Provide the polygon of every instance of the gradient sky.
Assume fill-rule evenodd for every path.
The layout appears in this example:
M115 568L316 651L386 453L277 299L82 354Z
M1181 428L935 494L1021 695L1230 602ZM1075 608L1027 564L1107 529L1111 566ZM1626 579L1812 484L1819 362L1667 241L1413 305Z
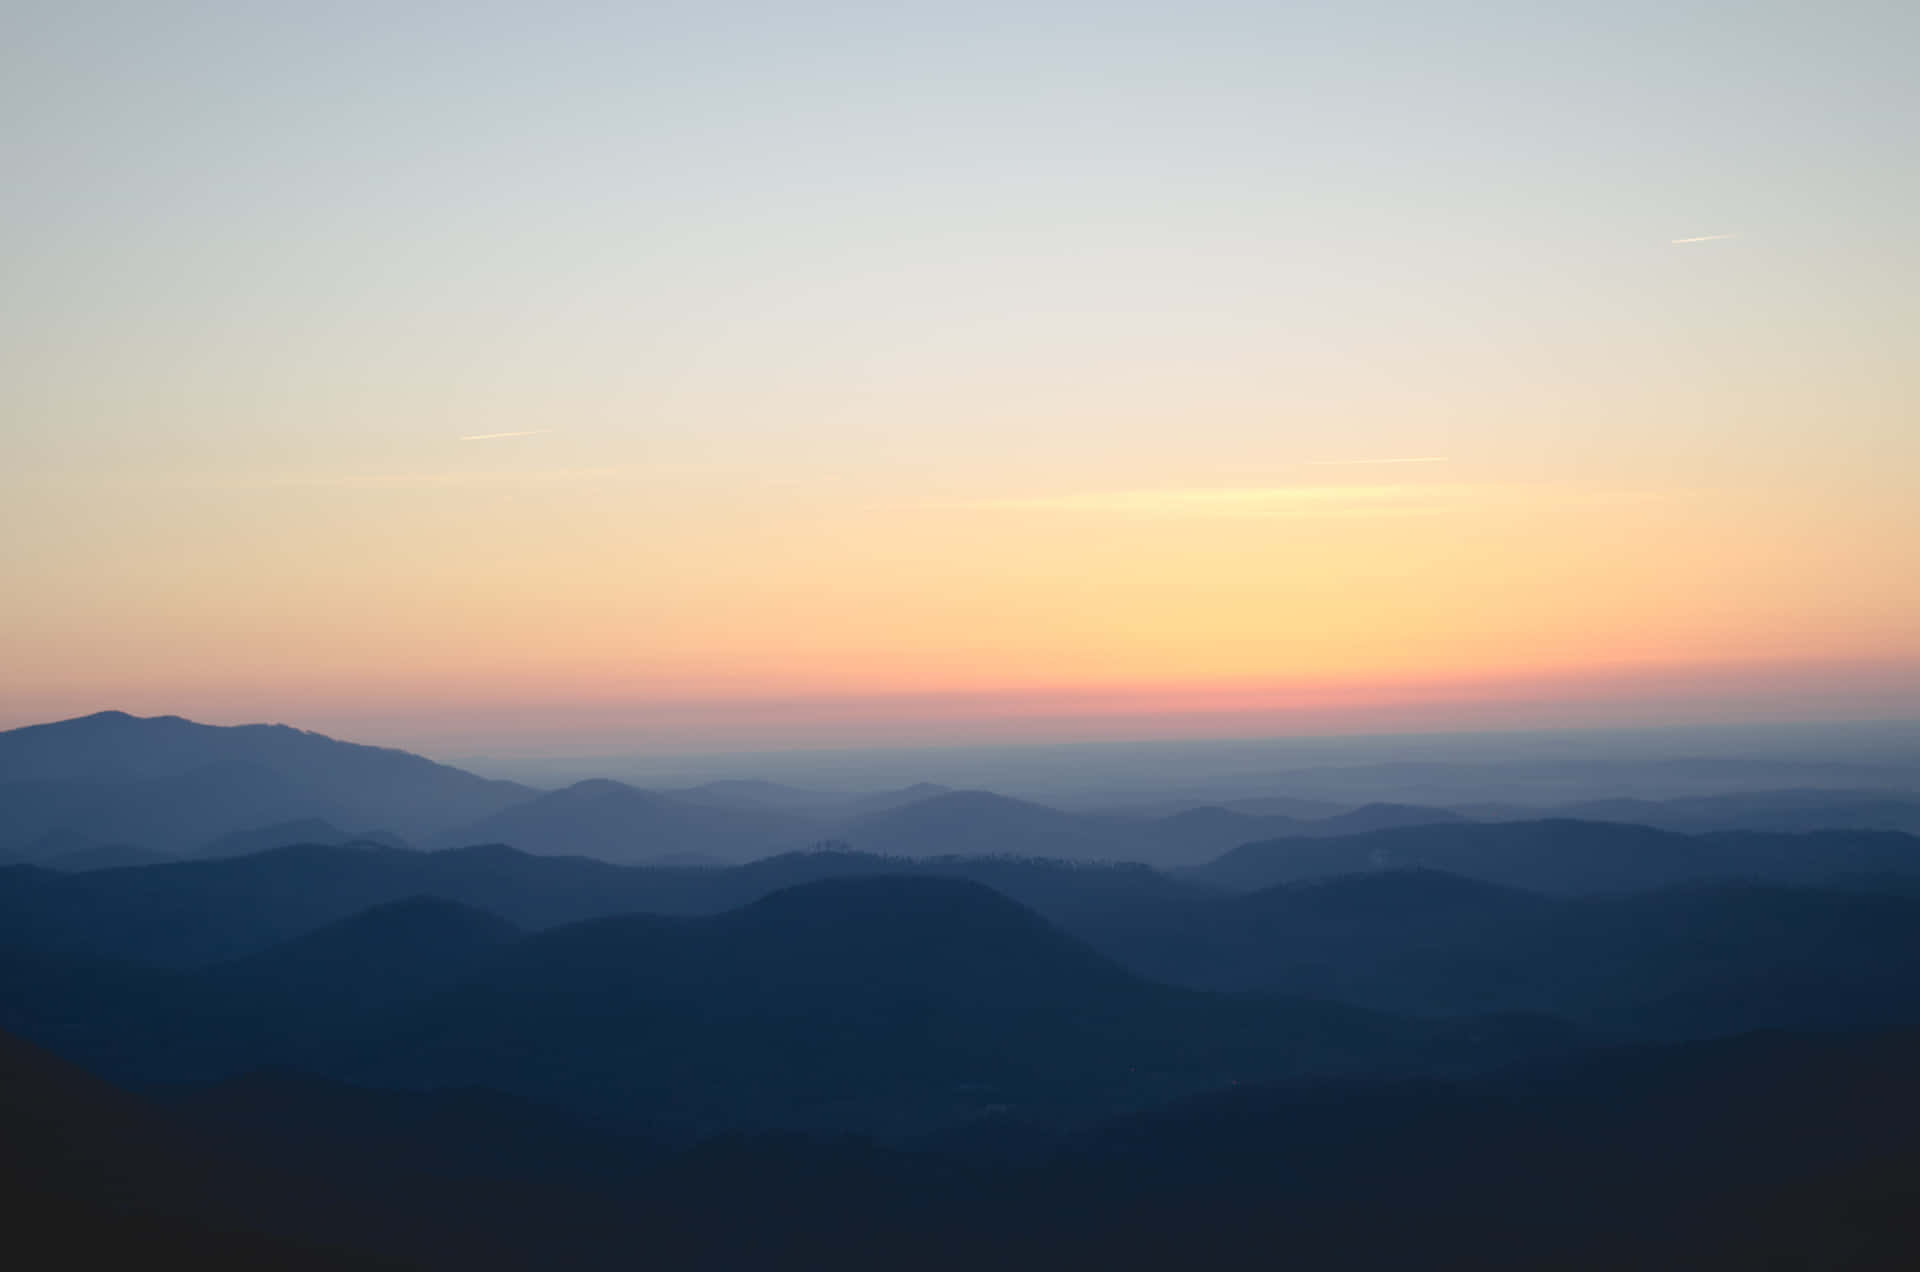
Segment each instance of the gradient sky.
M61 3L10 3L0 66L0 270L0 456L0 727L110 707L230 722L269 718L396 743L602 742L686 750L821 743L1920 715L1920 163L1920 7L1909 3L773 4Z

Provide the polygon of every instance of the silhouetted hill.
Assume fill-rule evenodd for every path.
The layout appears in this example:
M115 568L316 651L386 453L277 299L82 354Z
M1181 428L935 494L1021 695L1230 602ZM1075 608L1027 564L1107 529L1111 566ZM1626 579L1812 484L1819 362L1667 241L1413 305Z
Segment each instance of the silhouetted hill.
M0 732L0 851L63 827L105 842L123 842L164 851L187 851L230 831L300 818L321 818L339 825L388 827L406 836L424 835L476 819L534 794L526 787L481 778L402 751L357 745L278 725L208 726L175 717L138 718L118 712Z
M952 792L950 787L924 782L897 789L863 792L846 792L805 789L763 780L728 779L709 782L692 787L663 789L657 793L681 801L720 807L758 809L808 817L825 824L838 825L853 817L884 811Z
M382 831L347 832L321 819L307 818L233 831L217 838L202 846L194 856L207 859L247 855L276 848L298 845L343 845L357 843L404 849L410 846L397 837Z
M809 790L770 781L754 779L723 779L683 788L666 788L655 792L663 797L684 803L715 807L746 808L797 814L819 814L840 809L848 803L848 797L833 792Z
M43 868L67 872L79 872L158 864L172 859L162 854L147 849L125 844L87 844L68 847L47 855L35 854L31 859Z
M1650 893L1570 898L1538 895L1429 871L1385 871L1284 885L1253 894L1209 896L1144 870L974 859L892 864L850 854L803 854L733 871L653 872L479 849L466 855L499 867L519 903L615 905L619 886L640 888L677 877L723 890L678 893L679 903L711 905L726 890L759 895L782 877L811 872L821 881L713 918L634 916L556 930L530 944L510 945L507 925L454 904L420 899L388 906L192 978L102 963L79 952L4 953L0 1021L117 1076L196 1077L309 1056L309 1041L365 1033L353 1016L516 963L531 949L578 951L541 972L552 980L536 998L640 997L702 1018L807 1013L835 1020L903 977L922 1002L956 1000L943 974L979 975L981 1000L1007 1006L1031 991L1087 1006L1093 991L1045 979L1084 948L1015 906L1025 926L998 923L1009 911L947 901L977 895L1012 905L967 879L1011 879L1050 899L1058 921L1117 963L1155 980L1204 990L1255 991L1346 1002L1392 1014L1469 1017L1518 1013L1565 1017L1602 1036L1681 1039L1766 1027L1859 1029L1920 1022L1920 899L1746 883L1693 884ZM808 982L833 988L833 1001L815 1003L795 987ZM883 898L879 910L838 904L839 896ZM876 864L915 871L905 878L874 877ZM247 903L252 920L288 918ZM530 1086L523 1093L552 1100L555 1092ZM1042 956L1037 933L1056 943Z
M1920 876L1920 837L1892 831L1860 830L1825 830L1790 833L1739 831L1715 832L1694 837L1712 860L1703 877L1748 877L1798 883L1821 884L1838 879L1888 875Z
M975 857L907 861L848 852L791 853L727 869L618 867L582 858L542 858L497 846L427 854L362 847L294 847L248 857L69 876L30 868L0 869L0 921L12 945L49 953L189 968L253 954L374 906L422 895L488 910L527 930L616 914L712 915L809 881L888 873L975 880L1029 906L1127 966L1155 978L1200 988L1312 994L1410 1013L1548 1010L1637 1035L1673 1036L1690 1000L1701 1015L1737 1027L1904 1021L1911 1005L1904 917L1869 897L1807 905L1767 918L1776 889L1696 888L1685 893L1699 913L1655 921L1678 903L1634 897L1571 910L1555 899L1432 872L1376 870L1351 878L1324 877L1235 898L1140 867ZM1689 870L1732 861L1781 871L1803 859L1829 860L1859 837L1828 847L1818 836L1690 840ZM1840 873L1845 889L1887 891L1890 904L1909 900L1870 875ZM1318 854L1373 837L1350 840L1288 840L1278 847ZM1903 836L1873 836L1863 855L1906 852ZM1523 839L1523 863L1551 848ZM1615 969L1612 983L1596 981L1596 969ZM1380 833L1390 837L1461 828Z
M1477 1064L1566 1043L1562 1033L1416 1025L1328 1003L1220 998L1146 983L987 886L931 871L916 875L833 878L793 887L705 919L638 914L568 925L517 941L503 922L442 901L416 900L378 908L261 954L189 974L115 964L67 952L0 951L0 1024L52 1044L116 1077L156 1080L217 1077L263 1063L299 1063L383 1086L489 1085L595 1116L700 1127L778 1123L898 1132L1006 1103L1060 1117L1083 1116L1247 1076L1335 1070L1407 1070Z
M989 886L1074 932L1119 916L1183 905L1196 898L1213 894L1213 890L1135 863L1067 862L1017 858L975 856L934 858L913 862L887 862L884 868L897 873L900 869L969 879ZM869 865L858 873L873 873L874 867Z
M1083 916L1073 929L1108 955L1145 975L1172 983L1226 991L1267 990L1330 997L1365 994L1369 986L1353 984L1358 972L1423 952L1481 940L1486 930L1500 930L1521 918L1557 912L1558 903L1543 896L1430 870L1404 869L1313 879L1246 894L1191 893L1155 904L1112 909ZM1401 997L1396 1006L1421 1013L1442 1010L1438 1003L1408 1003Z
M1321 820L1351 810L1358 801L1352 803L1284 796L1260 796L1222 801L1220 806L1257 816L1280 816L1298 820Z
M1164 866L1190 866L1204 863L1241 844L1302 833L1305 827L1312 824L1281 816L1260 816L1216 806L1201 806L1157 819L1122 823L1120 828L1142 859Z
M1417 826L1328 839L1286 839L1243 845L1192 873L1195 878L1226 887L1253 889L1285 882L1385 868L1423 867L1549 893L1644 890L1695 879L1741 876L1810 883L1847 874L1920 873L1920 839L1888 832L1851 831L1780 835L1739 832L1694 836L1612 823L1550 820L1527 822Z
M849 822L841 833L857 848L910 857L1001 854L1087 860L1138 860L1165 867L1199 864L1239 844L1281 836L1334 836L1380 827L1466 821L1462 816L1442 810L1378 804L1319 821L1255 814L1217 806L1202 806L1155 818L1068 812L983 791L960 791L912 802Z
M926 857L953 855L1007 855L1089 860L1126 858L1124 835L1101 822L984 791L957 791L928 798L857 818L847 825L842 835L857 849L887 855Z
M0 966L11 983L0 997L0 1024L70 1055L107 1076L147 1081L205 1079L264 1065L296 1065L347 1035L378 1026L379 1013L474 975L520 935L516 928L491 915L443 900L415 898L382 905L262 952L193 972L170 972L79 957L0 950Z
M597 778L543 795L439 836L439 842L451 846L479 843L505 843L532 854L583 855L628 864L677 853L695 851L736 859L760 856L800 846L818 833L815 822L786 813L717 803L694 803Z
M1450 810L1401 804L1375 802L1367 804L1347 812L1303 823L1298 833L1316 836L1342 836L1379 830L1439 824L1457 824L1469 822L1469 818Z
M1572 898L1541 895L1429 871L1393 870L1280 885L1262 892L1102 917L1081 930L1108 955L1151 976L1196 987L1312 994L1402 1013L1546 1012L1624 1036L1684 1039L1765 1027L1854 1028L1920 1023L1920 902L1913 898L1739 882L1696 883L1645 893Z
M296 817L318 817L328 812L327 802L307 786L258 764L227 763L160 777L143 777L116 781L88 778L68 778L0 783L0 851L10 860L32 860L45 850L36 847L57 839L139 847L173 856L193 851L208 840L233 829Z
M1410 867L1363 874L1321 877L1221 899L1219 909L1255 917L1259 922L1282 928L1309 921L1330 921L1406 928L1432 922L1479 924L1515 916L1541 913L1543 900L1538 894L1429 869Z
M1163 867L1189 867L1202 864L1239 845L1279 838L1344 836L1378 829L1466 822L1470 819L1447 810L1388 804L1372 804L1343 813L1309 819L1273 814L1259 815L1223 806L1201 806L1156 819L1118 821L1096 830L1113 837L1115 852Z
M487 911L436 898L417 896L379 905L259 953L210 969L203 980L225 991L249 993L280 999L292 998L303 1007L361 1010L413 997L472 974L504 946L521 938L520 929Z
M263 1064L298 1064L312 1049L363 1028L381 1010L467 978L488 964L501 947L519 938L516 928L489 914L442 900L413 898L383 905L253 955L192 972L168 971L78 954L0 946L0 1026L50 1046L110 1077L151 1080L207 1078Z
M0 870L0 916L11 944L186 968L249 954L375 905L432 889L408 886L433 870L426 855L377 847L308 845L283 848L241 857L62 875L24 866Z
M304 845L222 860L174 862L140 869L108 870L72 877L32 867L0 868L0 928L15 945L174 967L190 967L247 955L377 905L416 895L436 897L490 911L528 930L621 913L710 914L743 905L780 888L823 878L908 872L977 879L1062 922L1079 923L1102 914L1123 913L1205 891L1141 866L977 858L911 860L840 851L790 853L729 868L618 866L587 858L534 856L498 844L423 854L368 845Z
M921 782L899 789L875 792L862 795L853 800L848 810L855 815L883 812L944 795L956 793L952 787L930 782Z
M1570 821L1543 821L1484 825L1464 824L1407 827L1336 838L1289 839L1243 845L1196 872L1197 877L1225 886L1252 889L1313 878L1391 868L1416 867L1448 872L1538 891L1571 892L1656 886L1689 876L1700 854L1690 838L1638 827Z
M783 889L737 909L698 922L634 915L573 925L536 936L518 960L544 977L564 968L578 984L604 979L669 995L692 995L709 1004L725 998L733 1010L796 1012L814 994L842 1001L865 995L1005 1004L1035 1000L1057 1004L1138 992L1139 982L1027 909L983 885L962 879L897 874L824 879ZM654 941L671 942L674 957L652 956Z
M1259 1075L1460 1065L1566 1043L1562 1035L1496 1037L1446 1026L1418 1026L1336 1005L1279 999L1229 999L1142 982L994 891L968 881L927 876L830 880L785 890L739 910L706 919L635 916L598 920L542 933L506 950L499 964L469 983L423 1000L336 1063L339 1076L383 1086L466 1084L494 1087L599 1118L656 1120L693 1127L769 1124L901 1133L1009 1105L1069 1118Z
M1459 810L1481 820L1535 820L1546 816L1637 824L1689 834L1736 830L1788 833L1833 829L1869 829L1920 833L1920 796L1904 791L1787 789L1733 793L1662 800L1632 799L1596 800L1562 806L1549 811L1512 806L1490 805Z

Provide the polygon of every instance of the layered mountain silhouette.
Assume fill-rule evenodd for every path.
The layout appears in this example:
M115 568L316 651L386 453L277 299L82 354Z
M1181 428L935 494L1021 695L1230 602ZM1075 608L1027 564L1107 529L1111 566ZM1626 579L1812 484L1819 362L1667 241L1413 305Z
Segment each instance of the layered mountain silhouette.
M993 793L922 785L865 793L733 780L658 792L601 780L546 793L276 726L226 729L111 714L0 735L0 857L0 907L0 1156L16 1246L59 1241L74 1262L186 1259L205 1266L630 1267L1308 1266L1333 1268L1908 1267L1918 1249L1920 855L1899 790L1831 789L1581 804L1582 817L1524 818L1516 807L1312 803L1291 796L1075 813ZM1409 765L1412 799L1452 782ZM1684 791L1720 773L1708 764L1675 776Z
M837 851L788 854L726 869L619 867L584 858L539 857L498 846L426 854L369 846L302 846L245 857L69 875L26 867L0 870L0 917L16 950L186 970L250 956L371 908L423 897L486 911L528 931L614 914L715 915L800 883L883 874L976 881L1016 900L1141 974L1194 988L1320 995L1408 1013L1545 1010L1632 1035L1688 1036L1687 1011L1732 1027L1904 1020L1911 1004L1903 986L1912 943L1919 875L1863 872L1874 861L1913 861L1910 839L1874 834L1689 838L1630 832L1618 857L1607 856L1621 828L1574 826L1578 833L1549 894L1418 867L1315 876L1239 895L1136 866L965 857L919 860ZM1492 873L1539 873L1554 859L1560 826L1546 824L1510 843L1499 826L1493 848L1518 855L1471 858ZM1379 835L1346 840L1283 841L1264 850L1336 855L1307 864L1334 869ZM1734 878L1816 878L1822 886L1665 881L1694 874L1716 861ZM1379 833L1423 844L1436 835L1444 859L1459 827ZM1655 887L1579 893L1573 883L1619 884L1649 875Z
M849 876L791 887L713 917L630 915L569 924L524 938L502 920L441 900L390 903L261 953L187 974L42 953L7 955L0 1021L116 1075L145 1080L219 1076L262 1063L296 1063L380 1086L488 1085L600 1118L693 1127L784 1124L886 1130L943 1122L990 1103L1089 1114L1237 1080L1310 1072L1411 1071L1488 1063L1567 1042L1565 1032L1544 1025L1507 1033L1410 1022L1326 1002L1226 998L1147 982L984 884L931 874Z
M1858 790L1790 789L1684 798L1659 801L1631 799L1588 801L1560 807L1555 814L1562 817L1638 824L1686 833L1743 830L1793 832L1835 829L1876 829L1920 833L1920 800L1911 793ZM1494 807L1470 810L1480 820L1522 820L1538 818L1538 811Z
M931 783L875 792L814 791L765 781L732 779L660 792L598 778L552 792L486 779L400 751L355 745L279 725L212 727L173 717L144 718L106 713L0 733L0 860L88 870L180 857L232 855L299 843L377 842L446 848L499 841L539 854L596 856L609 861L708 864L744 861L831 839L886 856L1011 855L1196 867L1241 844L1298 838L1335 838L1388 829L1552 819L1630 823L1687 833L1728 830L1920 829L1920 799L1897 791L1804 789L1677 799L1591 801L1543 813L1505 804L1458 809L1378 802L1359 806L1275 796L1146 812L1070 812L986 791L958 791Z
M520 939L522 931L502 918L474 907L430 897L413 897L377 906L251 956L219 965L207 975L208 983L234 994L297 999L302 1009L321 1008L358 1010L407 1000L469 976L505 946Z
M1250 889L1313 878L1393 868L1423 867L1538 891L1558 893L1641 890L1695 879L1745 877L1812 882L1859 874L1920 872L1920 839L1892 832L1838 831L1785 835L1745 832L1690 836L1638 826L1567 820L1508 823L1426 825L1333 838L1298 838L1245 844L1192 873L1194 878L1224 887Z
M409 847L406 843L390 833L378 830L344 831L321 819L306 818L232 831L216 838L189 855L202 858L215 858L244 856L290 845L334 845L361 844L400 848Z
M21 855L48 869L76 872L160 863L173 859L166 855L134 845L96 842L81 834L62 830L48 833L32 843Z
M304 818L323 819L335 825L381 827L411 839L481 817L534 795L527 787L485 779L397 750L355 745L280 725L213 727L174 717L138 718L118 711L0 733L0 853L17 859L48 832L63 831L100 843L125 843L163 853L188 853L230 832Z
M1862 1028L1920 1022L1920 899L1737 881L1694 883L1650 892L1570 898L1531 893L1434 871L1398 870L1304 881L1242 895L1093 918L1081 930L1099 948L1146 975L1196 987L1315 995L1398 1012L1463 1014L1531 1010L1573 1019L1597 1034L1642 1038L1706 1037L1763 1027Z
M842 851L796 852L728 868L620 866L582 857L541 857L496 844L425 854L366 844L300 845L229 859L173 862L141 869L107 870L74 876L35 867L0 868L0 917L12 945L184 969L250 954L371 907L415 896L434 897L487 910L529 929L622 913L714 914L798 883L844 876L907 872L976 879L1062 922L1193 896L1203 889L1140 866L977 858L913 860Z
M699 803L672 798L609 780L594 779L546 794L438 836L438 842L450 846L479 843L508 843L524 851L542 854L586 855L614 862L635 863L681 853L706 853L735 861L802 847L818 834L814 821L787 813L725 803Z
M857 849L887 855L922 857L949 855L1015 855L1075 859L1122 859L1124 854L1116 850L1122 837L1110 830L1069 813L983 791L955 791L907 803L858 818L847 826L842 836Z
M691 787L660 790L662 796L686 802L723 807L751 808L795 814L837 822L857 815L878 812L950 793L952 788L926 781L893 790L854 793L805 789L763 780L731 779L708 782Z
M117 779L80 777L0 782L0 851L9 861L51 858L70 846L124 845L163 855L185 855L224 833L272 822L324 818L334 811L316 791L292 778L249 761L205 766L175 774Z

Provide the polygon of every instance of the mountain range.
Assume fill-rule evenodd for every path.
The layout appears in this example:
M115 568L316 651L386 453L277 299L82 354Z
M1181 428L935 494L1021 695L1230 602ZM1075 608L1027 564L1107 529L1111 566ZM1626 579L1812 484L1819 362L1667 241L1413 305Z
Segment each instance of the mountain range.
M1343 1004L1400 1017L1563 1018L1589 1038L1680 1039L1758 1028L1867 1028L1920 1022L1920 895L1859 876L1828 887L1731 881L1694 882L1638 891L1554 896L1426 869L1379 869L1234 893L1137 867L966 857L922 860L833 852L791 854L727 869L627 867L492 847L434 853L354 845L295 847L242 857L70 875L22 866L0 871L0 915L8 931L0 1022L119 1076L186 1076L331 1053L337 1075L407 1085L429 1071L561 1102L539 1071L503 1074L486 1067L511 1049L487 1031L577 1040L557 1052L614 1058L633 1081L667 1057L661 1039L695 1040L688 1072L720 1072L714 1054L799 1055L795 1038L708 1039L671 1011L837 1019L854 1010L869 1053L886 1030L854 997L901 975L900 1001L958 1003L940 975L979 976L978 1001L1011 1004L1060 973L1053 1011L1086 1015L1098 985L1140 980L1123 1032L1146 1048L1175 994L1256 994ZM405 1019L379 1027L385 1035L435 1024L405 1050L424 1070L376 1053L341 1051L372 1007L406 1004ZM639 1032L596 1037L613 999L669 1013ZM939 1055L973 1056L961 1038L999 1039L1005 1017L959 1025L946 1020ZM654 1107L630 1090L609 1102L629 1115L698 1121L698 1109ZM815 973L803 969L863 931L867 940ZM800 989L808 979L842 994L838 1004L813 1002ZM463 1006L429 1006L428 995L459 989ZM1107 980L1074 981L1067 970L1098 965ZM914 1088L915 1116L930 1116L925 1087ZM756 1072L752 1089L779 1092L779 1081ZM1259 1052L1255 1070L1270 1073L1279 1053ZM584 996L579 1019L552 1015ZM790 1102L761 1116L800 1116ZM1075 1054L1057 1039L1047 1054Z
M17 1245L54 1242L81 1264L186 1258L201 1266L497 1268L1163 1266L1357 1268L1906 1267L1920 1248L1920 1100L1920 838L1894 830L1819 826L1826 815L1895 819L1901 799L1816 791L1602 809L1688 827L1389 803L1330 809L1293 802L1067 811L989 791L907 786L850 794L739 780L655 792L604 779L541 792L277 727L233 730L109 715L0 739L0 806L9 853L40 862L0 866L0 1173ZM1718 828L1745 809L1793 830Z
M1489 1029L1477 1023L1416 1022L1334 1003L1277 996L1229 997L1147 981L993 888L951 875L858 873L788 887L704 918L631 913L555 926L531 935L473 907L425 897L384 904L253 953L190 970L140 966L44 945L1 954L0 1025L121 1078L144 1081L228 1076L279 1063L381 1087L482 1086L536 1099L606 1124L669 1126L706 1133L732 1125L859 1129L894 1136L975 1116L986 1106L1014 1106L1053 1118L1092 1116L1239 1081L1317 1072L1419 1072L1481 1066L1565 1045L1570 1032L1544 1021Z
M623 863L721 864L783 853L829 840L875 854L921 857L982 854L1142 862L1164 867L1199 867L1239 845L1280 839L1333 838L1410 827L1540 820L1550 815L1642 825L1692 834L1721 830L1920 829L1920 796L1898 791L1822 790L1768 791L1666 801L1604 801L1553 809L1484 805L1456 808L1381 803L1345 806L1283 796L1146 810L1066 811L988 791L956 790L930 783L873 792L811 791L770 782L733 780L656 791L598 778L549 792L480 777L400 751L355 745L280 725L207 726L174 717L142 718L108 712L0 733L0 859L80 871L174 858L223 856L293 843L379 842L443 848L501 841L537 853L592 856Z

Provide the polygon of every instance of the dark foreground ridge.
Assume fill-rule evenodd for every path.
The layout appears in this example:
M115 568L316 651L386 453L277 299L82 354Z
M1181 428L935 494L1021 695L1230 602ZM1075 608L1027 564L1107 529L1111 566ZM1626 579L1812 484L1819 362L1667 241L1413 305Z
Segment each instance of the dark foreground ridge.
M1463 1081L1321 1083L1248 1088L1139 1115L1061 1138L990 1119L965 1140L896 1150L849 1138L731 1136L687 1148L585 1130L536 1106L481 1092L387 1093L272 1072L142 1097L110 1087L15 1039L0 1038L0 1139L9 1198L24 1201L12 1237L53 1236L78 1258L192 1256L214 1266L502 1268L763 1267L1272 1267L1276 1252L1311 1268L1906 1268L1920 1252L1920 1103L1909 1075L1920 1061L1920 1035L1835 1037L1761 1034L1690 1046L1610 1052Z

